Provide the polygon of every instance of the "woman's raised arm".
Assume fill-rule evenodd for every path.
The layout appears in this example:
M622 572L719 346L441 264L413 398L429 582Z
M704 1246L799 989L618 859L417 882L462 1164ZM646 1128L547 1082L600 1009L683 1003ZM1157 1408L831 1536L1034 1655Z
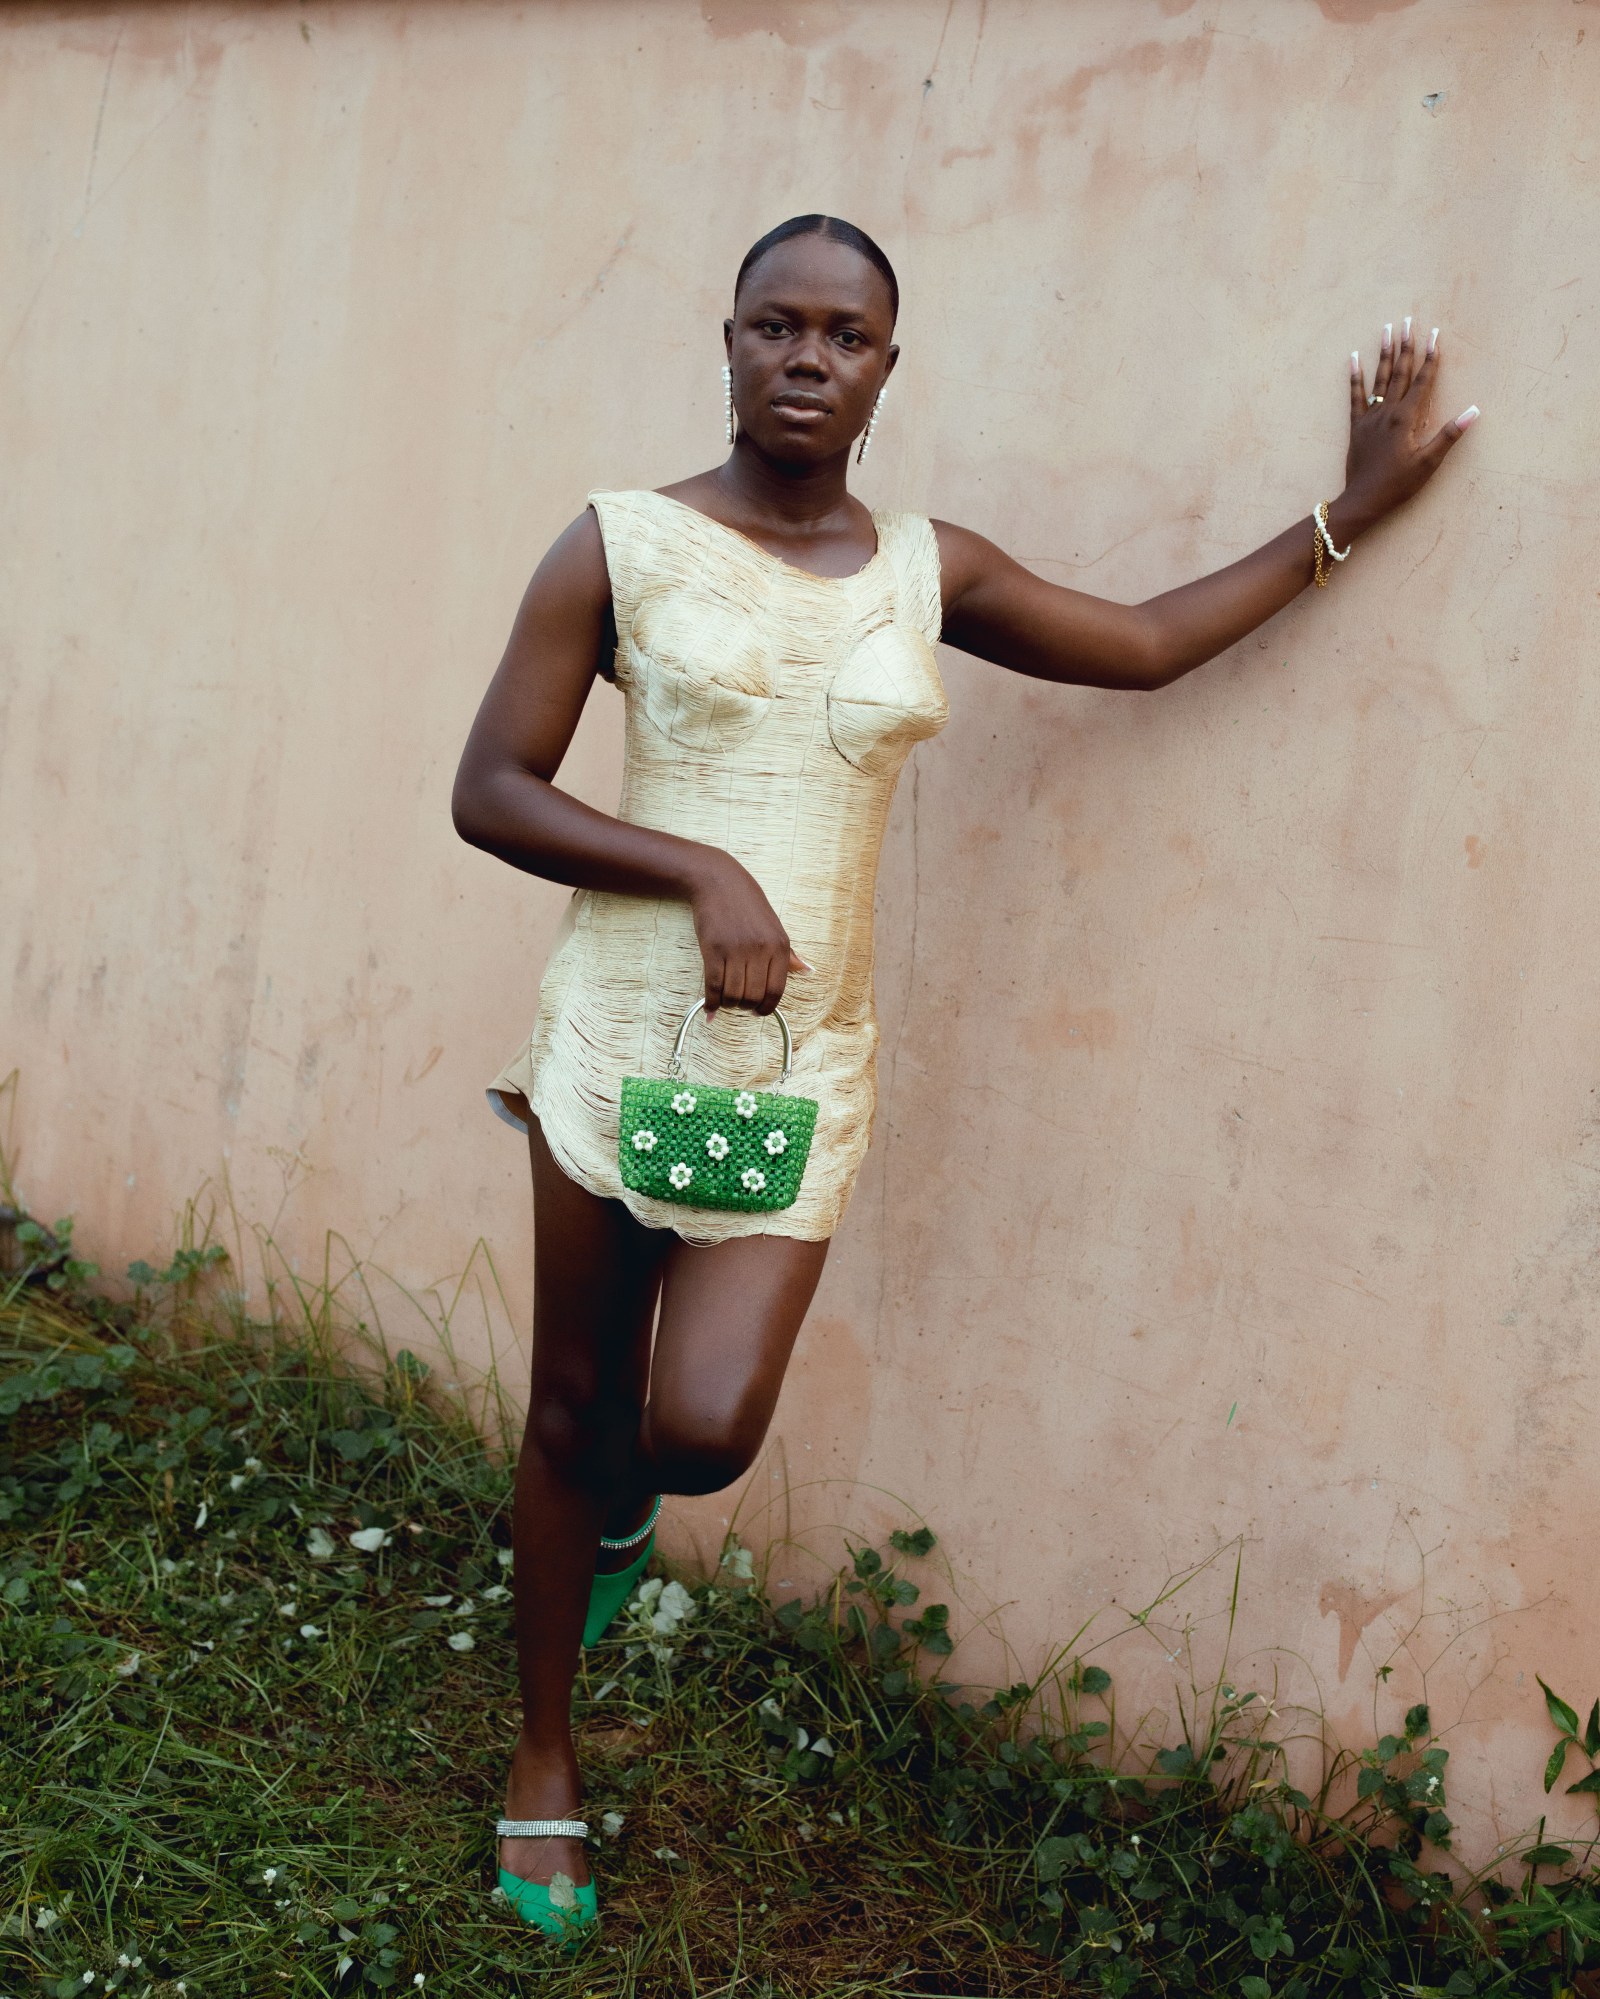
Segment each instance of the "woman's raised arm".
M1309 512L1275 539L1221 570L1135 605L1118 604L1051 583L1029 572L982 536L936 521L946 596L942 638L950 645L1034 678L1098 687L1149 690L1168 685L1264 623L1313 581L1313 526ZM1370 400L1357 355L1350 356L1351 429L1344 491L1328 506L1328 529L1341 550L1420 489L1479 412L1473 406L1429 436L1429 407L1439 371L1437 329L1418 365L1409 320L1397 349L1387 327Z

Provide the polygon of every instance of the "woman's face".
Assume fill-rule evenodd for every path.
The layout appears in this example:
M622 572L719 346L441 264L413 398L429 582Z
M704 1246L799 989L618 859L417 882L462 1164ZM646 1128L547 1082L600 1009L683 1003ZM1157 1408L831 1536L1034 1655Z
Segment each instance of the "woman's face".
M739 425L765 454L781 462L810 465L844 452L865 426L877 395L896 361L889 289L879 270L848 245L815 235L793 238L769 251L749 272L724 329Z

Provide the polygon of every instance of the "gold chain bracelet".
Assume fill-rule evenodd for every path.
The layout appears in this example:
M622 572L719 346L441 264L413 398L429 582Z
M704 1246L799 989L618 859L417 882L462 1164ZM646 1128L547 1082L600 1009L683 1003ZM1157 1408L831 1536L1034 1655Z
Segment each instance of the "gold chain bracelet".
M1313 540L1314 580L1317 587L1325 588L1331 579L1332 571L1328 564L1329 557L1333 562L1342 563L1349 556L1353 543L1342 551L1336 547L1327 523L1329 502L1318 502L1313 514L1314 536Z

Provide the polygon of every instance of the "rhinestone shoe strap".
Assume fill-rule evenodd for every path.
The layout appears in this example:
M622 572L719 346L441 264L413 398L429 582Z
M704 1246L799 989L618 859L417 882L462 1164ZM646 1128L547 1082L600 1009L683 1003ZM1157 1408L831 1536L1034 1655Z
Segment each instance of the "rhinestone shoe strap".
M503 1818L497 1821L496 1833L499 1838L531 1838L562 1837L580 1839L587 1837L588 1823L580 1819L531 1819L523 1820Z
M601 1535L599 1545L604 1548L617 1550L637 1545L643 1541L655 1527L661 1509L663 1495L658 1495L655 1503L644 1523L632 1533L624 1537L612 1538Z

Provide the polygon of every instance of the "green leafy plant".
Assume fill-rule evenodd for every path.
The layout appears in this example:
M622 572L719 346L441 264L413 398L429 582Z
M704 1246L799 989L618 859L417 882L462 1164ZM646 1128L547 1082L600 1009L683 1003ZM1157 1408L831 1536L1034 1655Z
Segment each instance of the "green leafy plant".
M1548 1759L1544 1774L1544 1788L1548 1793L1563 1774L1569 1750L1576 1749L1588 1759L1591 1767L1585 1776L1566 1786L1567 1792L1600 1797L1600 1697L1596 1700L1581 1731L1576 1710L1555 1694L1542 1678L1538 1678L1550 1718L1558 1731L1558 1740Z
M75 1255L72 1244L74 1224L72 1218L62 1218L51 1228L31 1218L23 1217L14 1226L15 1239L23 1254L24 1262L17 1281L21 1283L42 1283L54 1292L81 1291L99 1274L98 1265Z
M195 1247L179 1247L164 1270L158 1271L141 1258L128 1267L127 1276L137 1286L144 1288L185 1286L193 1283L207 1272L227 1263L229 1259L227 1249L221 1243L210 1243Z
M1266 1694L1225 1680L1181 1695L1176 1740L1142 1741L1118 1716L1116 1677L1080 1633L1040 1676L987 1691L959 1683L951 1605L925 1602L923 1565L943 1558L925 1524L849 1547L847 1567L816 1594L776 1603L754 1554L732 1535L711 1577L654 1572L581 1669L574 1723L608 1915L600 1936L568 1963L494 1901L491 1829L515 1721L508 1526L511 1468L424 1361L333 1343L327 1297L285 1288L282 1317L250 1322L223 1300L172 1312L164 1295L205 1272L167 1260L127 1305L33 1282L0 1298L0 1990L173 1996L263 1991L320 1998L423 1987L428 1998L537 1990L543 1999L672 1999L695 1991L744 1999L1191 1994L1231 1999L1545 1999L1582 1992L1600 1954L1600 1883L1576 1845L1532 1842L1484 1877L1445 1874L1447 1757L1423 1702L1360 1754L1335 1753L1311 1789L1288 1780L1285 1717ZM1566 1748L1595 1757L1573 1711L1545 1690Z

